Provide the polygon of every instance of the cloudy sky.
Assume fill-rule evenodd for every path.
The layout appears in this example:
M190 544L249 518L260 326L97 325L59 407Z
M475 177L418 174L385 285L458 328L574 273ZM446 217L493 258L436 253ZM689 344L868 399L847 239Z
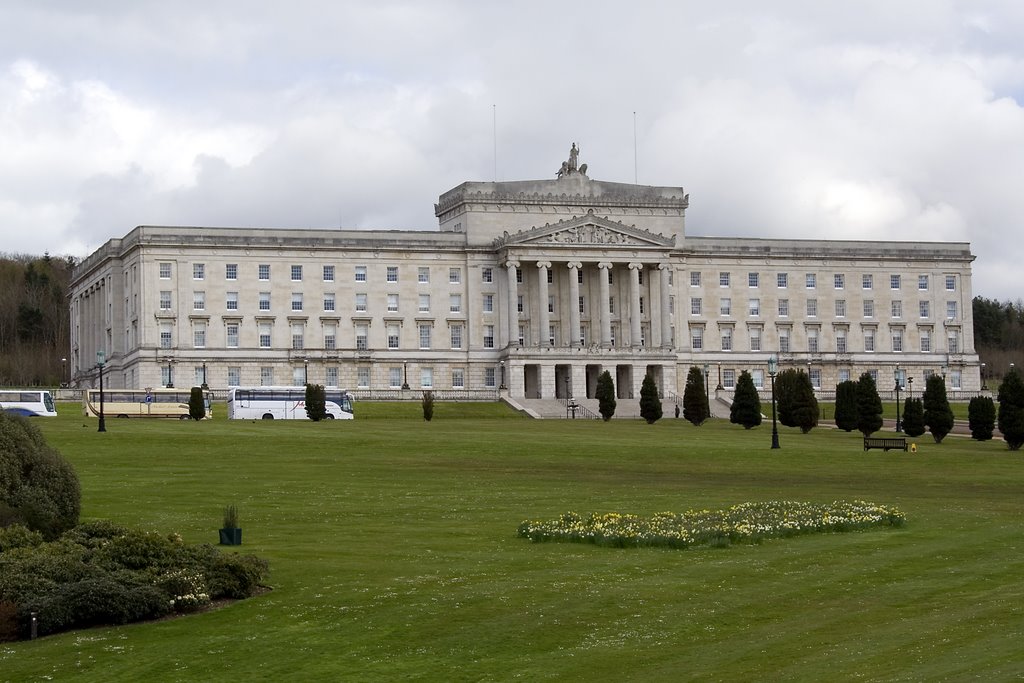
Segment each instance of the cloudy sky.
M976 256L974 293L1003 300L1022 297L1024 190L1024 4L1014 0L702 1L651 2L313 1L3 0L0 11L0 252L83 255L140 224L434 229L433 203L440 193L465 180L551 178L574 140L595 179L685 187L690 196L689 234L767 237L969 241Z

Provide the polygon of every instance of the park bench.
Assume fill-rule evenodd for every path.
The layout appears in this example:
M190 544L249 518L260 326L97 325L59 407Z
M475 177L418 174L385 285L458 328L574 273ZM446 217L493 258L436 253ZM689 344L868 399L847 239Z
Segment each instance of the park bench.
M907 439L900 437L864 437L864 441L863 446L865 451L875 448L880 448L886 451L891 449L908 450Z

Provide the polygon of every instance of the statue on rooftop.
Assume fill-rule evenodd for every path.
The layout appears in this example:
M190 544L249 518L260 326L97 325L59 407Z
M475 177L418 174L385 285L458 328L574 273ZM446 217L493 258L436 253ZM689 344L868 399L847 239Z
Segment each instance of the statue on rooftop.
M563 161L560 168L556 173L556 178L560 178L578 173L586 176L587 164L578 165L579 149L574 141L569 152L569 157L567 161Z

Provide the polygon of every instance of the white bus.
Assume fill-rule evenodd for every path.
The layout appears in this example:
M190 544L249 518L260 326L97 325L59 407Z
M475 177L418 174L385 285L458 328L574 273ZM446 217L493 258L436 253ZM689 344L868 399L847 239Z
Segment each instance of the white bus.
M53 417L57 416L53 399L49 391L43 390L34 390L15 389L11 390L0 390L0 410L10 413L29 417L40 416Z
M261 386L259 387L237 387L229 390L227 401L227 413L229 419L308 419L305 408L305 386ZM348 392L335 388L325 388L326 419L354 419L354 413L351 396Z
M127 389L103 389L103 408L104 416L121 418L136 417L166 417L184 419L189 419L189 411L190 389L179 389L154 388L137 390ZM83 416L98 416L100 411L100 389L88 389L83 392ZM212 391L204 390L205 418L212 418L212 407L213 395Z

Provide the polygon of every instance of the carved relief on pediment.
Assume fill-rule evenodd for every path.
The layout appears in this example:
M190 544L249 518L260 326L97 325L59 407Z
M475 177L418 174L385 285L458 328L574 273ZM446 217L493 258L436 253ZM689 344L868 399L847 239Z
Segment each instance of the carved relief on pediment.
M606 244L617 245L638 245L647 243L633 236L602 226L596 225L591 223L572 227L547 234L531 241L535 243L576 244L602 245Z
M651 246L663 247L675 245L675 238L662 235L592 215L592 213L586 216L563 220L556 223L519 231L514 234L506 232L494 241L494 246L499 247L510 244L592 245Z

